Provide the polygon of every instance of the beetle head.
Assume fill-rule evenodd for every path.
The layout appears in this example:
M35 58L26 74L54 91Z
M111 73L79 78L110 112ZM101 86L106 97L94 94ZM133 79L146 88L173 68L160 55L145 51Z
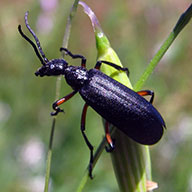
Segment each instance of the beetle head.
M42 76L40 77L47 76L55 76L64 74L65 69L67 68L68 64L64 59L55 59L51 60L37 70L35 73L36 76Z

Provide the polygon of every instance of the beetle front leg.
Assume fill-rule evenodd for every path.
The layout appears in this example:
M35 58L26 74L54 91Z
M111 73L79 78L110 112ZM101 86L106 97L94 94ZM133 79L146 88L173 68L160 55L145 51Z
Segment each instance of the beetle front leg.
M77 54L73 54L66 48L61 47L60 50L61 51L65 51L66 53L67 54L74 59L79 58L81 59L81 66L85 68L86 68L86 58L84 56Z
M102 61L97 61L96 65L95 66L96 69L100 70L101 64L106 64L118 70L121 70L126 72L129 77L129 72L128 68L124 68L116 64L106 61L100 60Z
M73 91L73 92L62 98L53 103L52 108L53 106L54 112L51 112L51 116L55 116L60 112L65 112L63 110L58 107L60 105L68 100L77 93L77 91Z
M151 90L144 90L136 92L141 96L146 96L150 95L151 97L149 102L152 104L154 99L154 92Z
M85 125L86 115L88 106L85 102L85 105L84 105L82 114L81 119L81 131L84 139L90 151L90 155L89 168L89 176L92 180L93 178L92 174L93 160L93 147L89 141L85 133Z

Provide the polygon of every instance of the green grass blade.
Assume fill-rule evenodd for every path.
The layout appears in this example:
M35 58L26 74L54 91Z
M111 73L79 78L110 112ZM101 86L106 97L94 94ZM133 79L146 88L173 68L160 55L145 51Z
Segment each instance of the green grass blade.
M192 3L187 10L181 15L173 30L169 35L168 37L164 42L158 51L152 59L148 65L146 69L143 74L134 86L134 90L138 91L138 90L142 89L141 88L152 73L159 62L166 52L173 42L177 36L182 30L189 22L192 16Z
M44 192L48 192L49 187L50 173L51 167L52 153L53 139L54 135L55 125L56 120L57 119L53 118L50 137L49 143L49 147L47 156L46 171L45 181Z

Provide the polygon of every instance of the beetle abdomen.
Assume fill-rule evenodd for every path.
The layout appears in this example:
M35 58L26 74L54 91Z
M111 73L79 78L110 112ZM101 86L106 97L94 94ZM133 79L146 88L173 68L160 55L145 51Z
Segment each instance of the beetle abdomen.
M122 131L131 138L137 142L143 144L150 145L155 143L159 141L163 133L163 128L165 125L163 119L159 113L153 106L153 105L146 100L135 92L104 74L98 70L94 69L88 70L89 77L89 81L81 88L79 92L86 103L90 106L105 119L112 124Z

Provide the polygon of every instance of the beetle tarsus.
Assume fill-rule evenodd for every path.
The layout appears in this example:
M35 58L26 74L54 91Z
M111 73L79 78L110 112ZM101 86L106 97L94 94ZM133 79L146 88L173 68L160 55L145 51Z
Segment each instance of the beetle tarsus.
M115 141L114 138L112 144L110 144L107 146L105 146L106 153L107 152L109 152L110 153L114 151L115 147Z
M92 162L90 162L89 165L89 175L90 179L93 179L92 170Z
M109 146L105 146L105 148L106 152L110 153L115 149L113 147Z
M64 110L59 108L53 109L56 111L52 112L51 111L51 116L56 116L58 113L63 112L64 114Z
M93 146L91 146L93 145L89 146L90 152L90 156L89 169L89 176L92 180L93 178L92 172L93 168Z

